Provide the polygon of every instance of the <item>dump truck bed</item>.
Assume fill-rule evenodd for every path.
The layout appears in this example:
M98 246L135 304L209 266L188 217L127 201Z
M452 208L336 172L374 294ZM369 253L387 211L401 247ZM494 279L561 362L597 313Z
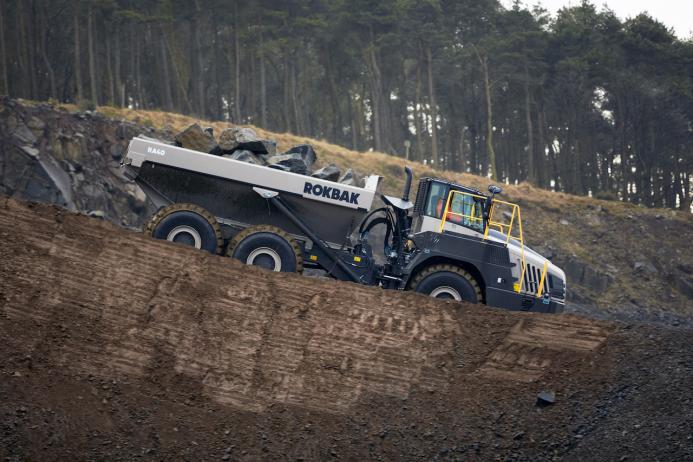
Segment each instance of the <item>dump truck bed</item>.
M158 208L173 203L193 203L203 207L215 215L220 223L240 229L257 224L268 224L277 226L297 235L302 234L286 217L272 209L267 202L255 190L259 188L278 192L287 205L326 241L336 245L342 245L372 206L380 177L376 176L368 177L364 188L342 184L199 152L136 136L131 142L125 159L128 175L138 183Z

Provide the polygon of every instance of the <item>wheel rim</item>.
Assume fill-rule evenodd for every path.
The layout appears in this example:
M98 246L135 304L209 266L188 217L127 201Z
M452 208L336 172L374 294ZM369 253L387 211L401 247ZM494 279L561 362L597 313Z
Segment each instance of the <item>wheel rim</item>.
M452 287L448 286L441 286L433 290L430 294L431 297L441 299L453 299L457 301L461 301L462 299L461 295L460 295L459 291Z
M186 245L194 247L200 250L201 246L201 238L199 232L194 228L190 226L185 225L181 225L176 227L170 231L166 239L169 241L176 242Z
M246 260L246 264L265 268L277 272L281 271L281 258L275 250L267 247L261 247L252 251L248 256Z

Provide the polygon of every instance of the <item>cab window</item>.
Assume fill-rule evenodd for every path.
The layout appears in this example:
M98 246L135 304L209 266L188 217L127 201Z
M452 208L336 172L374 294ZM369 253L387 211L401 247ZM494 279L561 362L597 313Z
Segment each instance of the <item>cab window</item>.
M474 229L481 232L483 231L483 221L482 216L483 204L483 200L464 194L454 194L450 203L447 221Z
M447 197L448 189L448 185L435 182L432 182L429 190L428 199L425 210L425 215L440 219L441 218Z
M460 225L465 226L483 233L483 199L479 199L465 194L454 194L450 204L447 216L447 221ZM435 182L432 182L429 191L428 198L424 212L425 215L441 219L445 207L445 203L448 197L449 185Z

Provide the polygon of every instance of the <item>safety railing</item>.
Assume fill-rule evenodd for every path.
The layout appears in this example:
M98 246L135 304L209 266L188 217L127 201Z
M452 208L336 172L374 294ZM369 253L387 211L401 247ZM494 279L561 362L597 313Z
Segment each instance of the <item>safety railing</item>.
M439 232L443 233L444 226L449 216L459 217L462 221L467 220L470 222L476 223L482 227L483 225L483 216L482 205L477 205L477 201L474 199L486 200L486 196L477 195L461 191L451 190L445 203L443 214L444 219L442 219ZM455 194L472 198L472 203L463 203L462 213L451 210L451 204ZM479 214L476 213L477 211L476 207L479 207ZM467 210L471 213L463 213Z
M516 293L522 292L529 293L529 289L525 283L526 266L521 213L519 205L493 198L491 203L484 233L484 240L488 239L489 229L493 227L505 236L506 245L512 239L518 242L520 246L522 268L520 272L519 282L515 282L513 287ZM440 232L444 231L445 224L451 215L473 223L478 223L483 227L483 210L478 211L482 213L477 214L476 206L483 208L487 197L470 193L464 191L450 190L441 219ZM462 210L452 210L451 205L456 194L471 198L471 202L463 202ZM545 278L547 273L547 263L545 262L538 289L530 292L538 297L542 296ZM469 209L469 213L465 213L467 208Z

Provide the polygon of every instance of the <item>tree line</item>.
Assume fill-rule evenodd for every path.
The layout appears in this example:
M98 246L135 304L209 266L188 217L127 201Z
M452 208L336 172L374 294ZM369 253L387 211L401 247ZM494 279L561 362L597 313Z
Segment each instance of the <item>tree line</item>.
M693 177L693 41L679 39L669 29L646 14L623 21L607 8L598 9L588 2L560 10L553 19L538 7L530 9L518 2L508 9L495 0L17 0L0 0L0 93L38 100L55 99L82 105L108 105L167 110L324 139L359 150L377 150L428 163L434 167L465 171L512 183L526 181L545 188L654 206L690 209Z

